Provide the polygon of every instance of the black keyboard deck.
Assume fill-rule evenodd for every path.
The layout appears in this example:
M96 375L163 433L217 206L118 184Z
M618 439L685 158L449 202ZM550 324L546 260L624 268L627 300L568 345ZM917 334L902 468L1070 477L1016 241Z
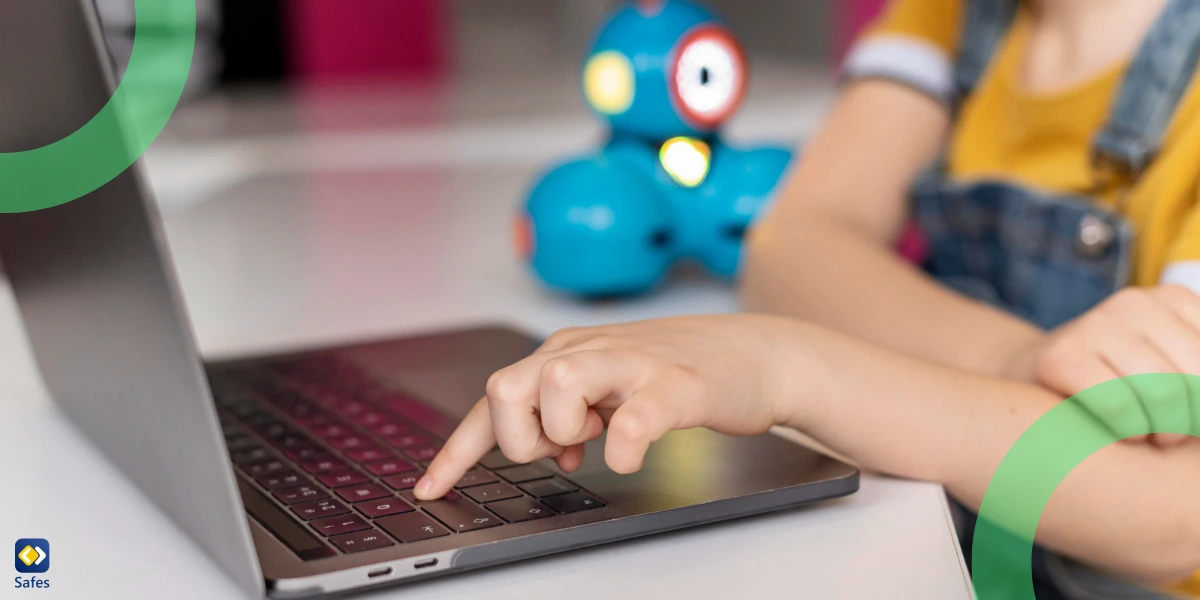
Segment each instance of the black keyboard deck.
M306 524L339 553L355 553L600 507L604 502L539 464L517 465L494 450L469 471L445 498L432 502L416 501L411 490L441 447L442 440L403 414L411 414L414 397L381 385L358 368L331 355L319 355L221 374L212 383L230 457L241 474L299 523Z

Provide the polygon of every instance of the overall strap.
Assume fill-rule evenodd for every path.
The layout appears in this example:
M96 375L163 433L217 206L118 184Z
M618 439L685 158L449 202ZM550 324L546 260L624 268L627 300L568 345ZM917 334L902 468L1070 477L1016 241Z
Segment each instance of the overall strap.
M1100 185L1119 179L1131 181L1141 174L1155 158L1177 106L1190 85L1200 56L1200 0L1171 0L1163 13L1147 35L1124 79L1106 125L1092 142L1092 161Z
M991 62L994 54L1010 28L1015 18L1019 4L1018 0L964 0L966 4L954 76L957 96L954 101L958 106L976 88Z

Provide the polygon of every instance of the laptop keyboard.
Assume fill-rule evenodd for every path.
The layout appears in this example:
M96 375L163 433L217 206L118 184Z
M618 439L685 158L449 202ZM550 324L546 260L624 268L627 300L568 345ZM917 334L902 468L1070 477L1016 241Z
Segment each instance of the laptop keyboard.
M602 507L603 501L539 464L518 465L506 459L497 449L489 453L441 500L429 502L416 501L412 489L442 445L442 440L407 415L431 410L412 398L381 385L356 366L327 354L221 373L212 383L227 446L236 469L296 521L307 526L340 553L355 553Z

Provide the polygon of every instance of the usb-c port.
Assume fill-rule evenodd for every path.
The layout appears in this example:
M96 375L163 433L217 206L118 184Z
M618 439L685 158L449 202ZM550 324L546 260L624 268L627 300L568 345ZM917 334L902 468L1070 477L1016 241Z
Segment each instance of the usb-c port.
M375 578L385 576L390 574L394 571L392 567L386 567L371 571L367 574L369 578Z
M435 566L439 563L437 558L432 558L419 561L413 564L415 569L421 569Z

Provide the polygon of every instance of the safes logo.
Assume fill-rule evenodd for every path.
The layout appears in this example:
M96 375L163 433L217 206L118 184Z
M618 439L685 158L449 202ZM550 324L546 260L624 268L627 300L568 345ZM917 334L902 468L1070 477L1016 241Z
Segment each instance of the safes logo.
M47 540L38 538L23 538L17 540L14 546L15 561L14 565L17 572L22 573L46 573L50 566L50 545ZM14 578L15 588L23 588L44 589L50 586L50 580L36 577L22 577L18 576Z

